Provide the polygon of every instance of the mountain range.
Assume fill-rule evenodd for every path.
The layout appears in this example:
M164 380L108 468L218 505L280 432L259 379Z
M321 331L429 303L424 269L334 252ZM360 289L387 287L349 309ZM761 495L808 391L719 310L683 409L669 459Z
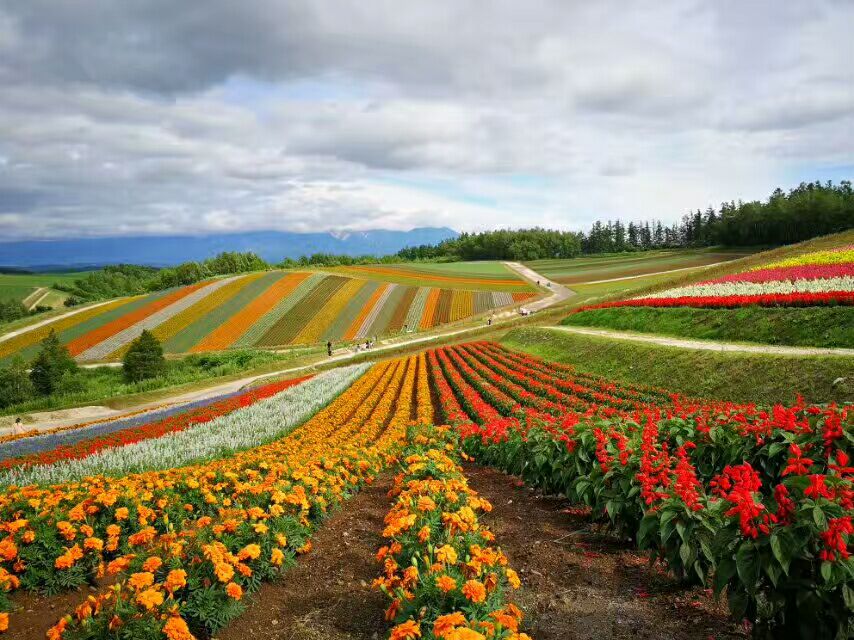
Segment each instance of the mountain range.
M343 255L388 255L406 247L437 243L443 240L456 237L459 233L449 228L422 227L407 231L375 230L351 232L302 233L275 231L259 231L226 234L157 236L134 236L0 242L0 266L38 271L90 268L111 264L125 263L160 267L209 258L223 251L253 251L269 262L276 263L288 257L294 258L315 253L329 253Z

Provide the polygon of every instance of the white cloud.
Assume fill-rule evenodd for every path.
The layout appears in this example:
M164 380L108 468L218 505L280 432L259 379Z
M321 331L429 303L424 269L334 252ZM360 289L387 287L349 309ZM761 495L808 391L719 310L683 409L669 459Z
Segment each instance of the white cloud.
M813 4L668 2L650 4L450 0L402 6L387 0L287 2L211 0L202 13L188 3L144 0L110 3L57 0L0 0L0 226L3 238L255 229L328 230L441 225L470 229L538 224L582 229L595 218L653 216L673 221L687 210L732 199L763 197L795 175L854 165L854 47L847 28L854 18L854 4L829 0Z

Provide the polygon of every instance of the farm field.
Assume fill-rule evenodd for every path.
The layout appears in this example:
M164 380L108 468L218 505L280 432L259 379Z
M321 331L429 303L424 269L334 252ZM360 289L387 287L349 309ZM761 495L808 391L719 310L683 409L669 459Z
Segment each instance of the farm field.
M424 263L361 265L334 268L334 271L358 277L407 285L443 288L514 292L531 292L536 291L535 287L499 261L479 261L474 262Z
M638 295L583 306L565 320L565 324L601 327L699 338L824 347L851 347L854 343L854 246L850 243L852 234L841 234L834 238L824 239L818 247L815 242L752 256L747 264L733 263L742 267L704 281L693 275L695 281L668 287L663 283L652 283Z
M145 329L150 329L163 345L166 352L175 354L196 353L234 348L266 348L327 342L352 342L385 335L426 330L522 302L536 295L529 291L491 291L413 286L318 272L293 272L273 271L207 281L167 291L110 301L4 340L0 340L0 361L18 355L29 358L37 351L39 342L53 329L73 356L82 362L115 360L121 357L133 339Z
M629 279L660 272L695 268L738 259L750 254L749 250L723 249L680 249L678 250L658 250L635 253L607 254L599 256L588 256L571 259L539 260L524 263L529 267L548 278L567 285L590 283L621 278Z
M630 540L640 567L643 554L659 559L661 571L725 594L733 622L699 589L670 582L628 615L639 637L654 637L664 628L683 631L682 637L703 638L722 630L732 634L745 616L756 629L798 635L799 624L822 638L845 632L850 619L846 594L852 583L850 510L853 406L799 403L774 407L699 399L650 386L620 383L488 342L472 342L380 362L340 368L305 379L271 383L205 404L118 422L105 422L38 436L10 437L0 445L0 526L7 535L0 544L0 612L11 637L33 637L50 629L51 638L107 637L118 629L127 637L183 639L210 637L239 617L250 600L265 604L273 583L321 560L329 545L313 550L313 539L350 508L349 497L377 482L388 490L370 491L371 508L385 510L385 516L346 544L374 576L326 603L324 619L358 601L359 637L525 639L539 631L560 638L600 617L569 602L552 605L572 614L530 620L522 609L551 597L554 583L567 577L567 566L538 564L537 575L515 571L532 554L513 541L504 552L503 535L514 536L499 486L483 471L460 464L463 451L482 465L511 473L533 488L565 496L576 527L600 526L609 540ZM530 518L548 518L554 538L582 541L573 530L563 531L549 510L531 506ZM690 594L693 636L677 603L679 591ZM495 509L469 483L486 486L501 502ZM589 551L586 574L600 570L601 553ZM251 624L249 637L271 637ZM588 637L610 637L607 629L596 629ZM795 604L806 598L814 602L808 611ZM74 591L92 581L95 591ZM32 600L34 589L51 595Z
M37 305L55 308L61 306L67 295L63 292L53 289L52 286L57 283L70 283L86 274L79 273L14 274L10 273L0 273L0 300L10 300L21 301L29 308Z

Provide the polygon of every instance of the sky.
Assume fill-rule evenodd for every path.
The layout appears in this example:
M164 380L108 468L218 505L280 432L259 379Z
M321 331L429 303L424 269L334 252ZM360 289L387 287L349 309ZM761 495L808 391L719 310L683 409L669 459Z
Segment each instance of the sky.
M272 229L309 232L447 226L460 231L529 226L584 230L596 219L677 219L689 210L739 199L764 199L775 187L790 188L802 181L854 178L854 4L851 0L781 1L665 1L339 0L0 0L0 240L145 234L202 233Z

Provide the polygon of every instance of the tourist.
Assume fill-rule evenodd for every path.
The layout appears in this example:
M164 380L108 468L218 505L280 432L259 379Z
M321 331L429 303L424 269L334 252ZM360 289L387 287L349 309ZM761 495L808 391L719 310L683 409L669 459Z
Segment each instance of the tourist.
M331 341L328 341L327 344L327 350L328 356L330 356L331 357L333 352L332 348L332 344Z
M24 430L21 417L17 417L14 424L13 431L13 435L22 435L24 432Z

